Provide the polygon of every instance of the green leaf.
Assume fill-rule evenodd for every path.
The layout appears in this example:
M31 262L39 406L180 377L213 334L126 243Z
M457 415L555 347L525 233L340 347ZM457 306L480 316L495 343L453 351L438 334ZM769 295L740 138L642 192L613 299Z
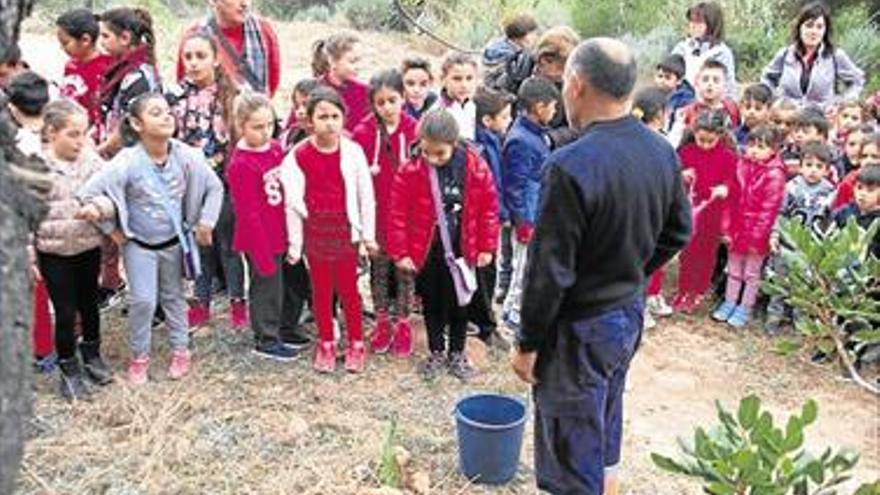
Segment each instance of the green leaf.
M875 344L880 343L880 330L863 330L855 333L851 337L854 341L865 344Z
M717 458L713 448L711 440L702 427L698 427L695 432L695 440L694 444L697 457L711 461Z
M775 342L773 351L777 354L784 356L788 356L796 352L801 349L803 343L787 338L781 338Z
M828 464L829 468L838 473L847 471L853 468L858 462L860 457L857 453L847 450L843 450L834 456Z
M655 453L651 453L651 458L655 465L659 468L666 471L677 474L689 474L689 470L671 458Z
M715 481L709 484L707 488L710 494L719 495L736 495L735 487L728 483Z
M803 430L803 423L798 417L793 416L788 419L786 430L786 434L784 442L784 447L787 452L790 452L796 450L802 446L804 441Z
M824 470L825 472L825 467L821 461L811 461L806 467L806 472L809 477L814 483L819 484L824 483L825 477Z
M814 423L817 417L818 413L818 405L814 399L810 399L803 405L801 416L801 420L804 426Z
M737 415L740 425L744 428L748 430L754 426L759 414L760 404L760 399L754 395L750 395L741 400Z
M860 486L854 495L880 495L880 480L872 483L867 483Z
M829 339L823 339L817 343L817 350L825 354L830 357L836 354L836 347L833 341Z

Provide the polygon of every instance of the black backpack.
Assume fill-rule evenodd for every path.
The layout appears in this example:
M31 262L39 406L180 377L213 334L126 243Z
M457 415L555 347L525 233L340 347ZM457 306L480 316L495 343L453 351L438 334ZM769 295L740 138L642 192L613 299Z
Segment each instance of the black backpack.
M532 75L534 68L534 61L531 54L523 50L519 50L504 58L501 62L486 67L486 71L484 75L484 84L488 87L516 95L520 86L526 79Z

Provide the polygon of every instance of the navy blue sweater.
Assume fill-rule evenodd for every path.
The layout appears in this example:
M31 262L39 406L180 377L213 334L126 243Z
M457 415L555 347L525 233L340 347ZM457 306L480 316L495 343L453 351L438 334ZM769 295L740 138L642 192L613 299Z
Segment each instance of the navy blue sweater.
M491 169L496 188L498 194L499 212L499 218L502 223L509 221L509 214L503 200L503 179L502 156L502 138L492 131L488 129L478 122L476 128L476 145L481 155Z
M550 151L545 128L529 119L524 113L515 120L508 133L502 150L503 162L503 200L513 223L518 226L522 224L535 225L541 189L544 163Z
M620 119L592 124L578 140L554 152L547 160L540 211L530 250L521 310L520 350L529 351L539 350L552 341L557 322L562 319L576 320L614 309L640 295L647 277L674 256L689 240L691 229L690 205L683 186L676 152L664 137L648 128L631 116Z

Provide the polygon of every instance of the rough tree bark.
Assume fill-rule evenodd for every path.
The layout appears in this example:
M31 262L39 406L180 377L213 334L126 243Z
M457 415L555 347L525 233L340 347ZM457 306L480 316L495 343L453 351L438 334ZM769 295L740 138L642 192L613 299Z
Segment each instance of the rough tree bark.
M24 422L30 411L30 361L31 283L28 257L26 247L29 232L45 214L45 197L48 187L45 165L35 157L24 157L15 147L15 128L7 111L5 99L0 98L0 494L9 494L13 492L22 455L24 439ZM29 14L35 0L0 0L0 44L17 43L22 20Z

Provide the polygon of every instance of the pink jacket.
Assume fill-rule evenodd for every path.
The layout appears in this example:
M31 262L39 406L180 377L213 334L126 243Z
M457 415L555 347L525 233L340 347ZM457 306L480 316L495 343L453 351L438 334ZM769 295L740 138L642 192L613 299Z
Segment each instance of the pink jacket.
M744 157L740 159L737 169L737 176L739 184L739 192L737 197L733 199L731 234L731 251L736 254L749 254L750 250L760 255L769 254L769 241L774 224L782 206L785 193L786 178L785 167L777 155L765 162L761 163Z
M80 204L75 195L78 189L104 166L104 162L90 149L86 149L78 162L71 163L60 160L47 153L44 157L50 169L53 184L48 199L49 211L46 217L40 224L33 240L37 251L62 256L72 256L100 246L102 242L102 233L94 223L74 218L74 214L79 210ZM104 217L112 217L116 212L106 208L102 212Z

